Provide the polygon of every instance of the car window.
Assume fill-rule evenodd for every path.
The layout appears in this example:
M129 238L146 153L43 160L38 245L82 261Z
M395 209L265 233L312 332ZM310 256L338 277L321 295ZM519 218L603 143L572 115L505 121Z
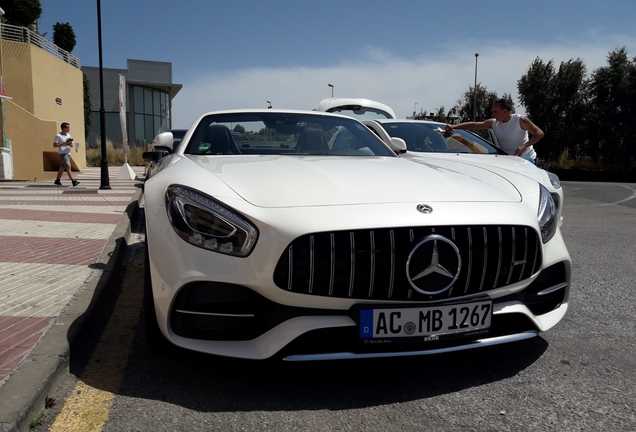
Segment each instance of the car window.
M357 121L342 117L311 114L264 112L220 114L205 116L197 126L187 146L185 153L199 155L268 154L359 156L394 156L393 152L367 128Z
M446 135L442 129L443 125L431 123L424 123L406 122L404 123L384 123L382 125L390 136L402 138L406 141L408 151L419 152L456 153L487 154L498 154L497 149L479 136L463 130L454 130L451 135Z
M350 116L357 119L361 121L368 120L385 119L389 119L393 117L386 112L382 110L354 105L347 105L332 108L326 111L333 113Z

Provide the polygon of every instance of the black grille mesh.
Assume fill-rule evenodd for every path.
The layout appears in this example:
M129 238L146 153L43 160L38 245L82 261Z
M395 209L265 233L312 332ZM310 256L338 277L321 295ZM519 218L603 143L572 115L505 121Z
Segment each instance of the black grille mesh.
M486 291L522 281L538 271L541 265L541 241L536 231L532 227L507 225L497 226L479 226L387 228L367 230L324 232L305 235L294 240L281 256L274 273L274 281L278 287L297 293L344 298L383 300L411 300L415 301L445 299ZM460 251L462 266L458 279L448 291L435 295L425 295L413 290L406 277L406 262L409 254L416 244L430 234L439 234L452 240Z

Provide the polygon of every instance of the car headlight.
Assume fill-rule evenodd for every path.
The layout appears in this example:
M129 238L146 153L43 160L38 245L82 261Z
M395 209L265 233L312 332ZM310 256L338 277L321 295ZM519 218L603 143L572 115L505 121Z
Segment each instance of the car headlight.
M555 189L560 189L561 187L561 185L559 177L555 174L551 172L547 171L546 171L548 175L550 181L552 185Z
M539 184L540 190L540 199L538 211L538 222L540 229L543 243L547 243L555 234L557 226L558 207L552 194L543 186Z
M165 197L168 217L177 234L187 242L199 247L224 254L243 257L250 254L256 242L258 235L258 230L247 220L241 215L209 196L188 187L179 185L168 186Z

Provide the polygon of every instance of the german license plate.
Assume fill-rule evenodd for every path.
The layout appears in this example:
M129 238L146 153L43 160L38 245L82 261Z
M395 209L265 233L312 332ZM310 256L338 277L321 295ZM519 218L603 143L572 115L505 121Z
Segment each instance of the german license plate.
M360 335L362 339L440 336L486 329L490 327L492 312L492 301L481 301L469 303L424 307L400 308L366 308L360 310Z

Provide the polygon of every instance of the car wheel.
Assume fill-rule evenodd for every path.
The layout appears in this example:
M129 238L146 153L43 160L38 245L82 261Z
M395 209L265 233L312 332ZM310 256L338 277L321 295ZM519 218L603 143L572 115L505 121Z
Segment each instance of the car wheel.
M143 309L144 323L147 343L150 348L155 351L164 350L170 347L171 345L162 333L158 325L156 317L154 299L152 289L152 284L150 272L148 248L146 243L144 271L144 284Z

